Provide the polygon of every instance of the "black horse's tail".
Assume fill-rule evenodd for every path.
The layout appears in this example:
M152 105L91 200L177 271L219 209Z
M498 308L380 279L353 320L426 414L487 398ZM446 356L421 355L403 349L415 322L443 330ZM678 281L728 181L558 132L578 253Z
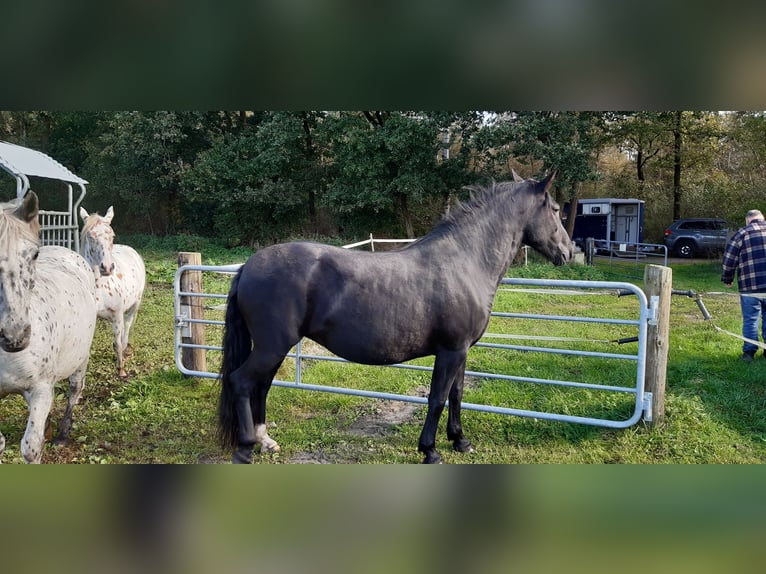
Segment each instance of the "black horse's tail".
M242 267L232 280L227 300L223 341L223 359L220 374L221 387L219 401L218 437L222 447L226 450L230 450L236 447L238 440L238 418L236 410L236 395L232 385L231 373L243 364L251 352L251 339L249 331L239 309L237 291L242 269Z

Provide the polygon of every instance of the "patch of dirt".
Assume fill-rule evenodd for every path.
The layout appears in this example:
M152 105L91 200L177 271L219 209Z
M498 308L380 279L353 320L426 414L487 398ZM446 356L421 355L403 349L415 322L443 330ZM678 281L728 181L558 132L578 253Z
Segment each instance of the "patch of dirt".
M335 462L320 449L314 452L300 452L296 453L289 458L287 462L291 464L334 464Z
M347 427L346 432L355 437L381 438L394 432L397 426L414 422L422 423L425 404L408 402L397 400L371 399L366 412L358 417ZM354 447L347 446L333 450L327 453L321 448L314 451L302 451L294 454L284 461L289 464L335 464L354 463L360 461L359 454ZM310 341L303 341L310 344L304 348L304 352L315 354L328 353L324 348ZM411 395L419 397L428 397L430 387L422 385L412 390ZM466 390L479 384L479 380L472 377L466 377L464 384Z
M358 436L383 436L391 432L392 427L413 421L415 413L425 405L393 400L379 400L374 403L371 412L355 420L347 429L350 434ZM424 397L428 395L428 388L420 386L415 389L414 396Z
M230 457L226 456L222 454L203 454L198 458L197 463L200 464L222 464L230 462Z
M393 432L395 426L415 421L415 413L425 405L393 400L372 400L368 411L353 421L347 429L348 433L356 437L381 437ZM321 448L314 451L303 451L295 453L285 461L289 464L327 464L352 463L358 461L358 453L352 452L353 448L347 452L342 447L339 451L327 453ZM413 396L427 397L428 393L428 387L420 386L413 390Z

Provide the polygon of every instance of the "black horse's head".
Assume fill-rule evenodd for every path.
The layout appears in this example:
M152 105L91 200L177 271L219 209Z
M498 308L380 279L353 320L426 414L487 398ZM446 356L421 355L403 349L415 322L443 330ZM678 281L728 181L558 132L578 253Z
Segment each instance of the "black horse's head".
M522 241L539 252L556 265L567 263L573 259L575 247L563 226L560 214L560 206L549 193L555 176L555 171L542 181L525 180L523 184L531 186L529 193L529 200L531 204Z

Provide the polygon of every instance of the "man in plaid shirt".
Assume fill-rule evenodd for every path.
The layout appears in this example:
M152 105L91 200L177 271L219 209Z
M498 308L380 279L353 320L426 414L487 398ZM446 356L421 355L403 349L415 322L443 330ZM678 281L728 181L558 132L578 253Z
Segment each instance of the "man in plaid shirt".
M761 337L766 343L766 323L762 320L766 315L766 222L762 213L758 210L750 210L746 215L746 225L735 233L728 242L724 253L722 265L722 282L731 287L736 271L743 321L743 337L755 341L759 340L759 319L761 323ZM758 348L756 344L744 341L741 360L748 362L752 361Z

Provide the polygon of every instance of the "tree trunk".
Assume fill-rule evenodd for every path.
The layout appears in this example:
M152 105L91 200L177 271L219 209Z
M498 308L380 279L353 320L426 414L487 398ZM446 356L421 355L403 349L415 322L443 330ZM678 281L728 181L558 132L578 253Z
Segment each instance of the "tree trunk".
M577 210L579 199L576 194L570 201L570 208L569 215L567 220L566 231L569 237L572 238L576 218Z
M445 202L445 206L443 211L443 215L449 215L453 206L455 200L453 192L449 191L446 196Z
M673 220L678 220L681 216L681 161L682 139L681 125L682 115L680 110L675 113L675 120L673 128L674 143L673 146L674 153L673 176Z
M397 199L408 239L415 239L414 227L411 214L408 205L408 199L406 194L398 194Z
M570 238L572 238L576 219L578 203L579 203L579 197L581 190L582 182L578 182L577 186L575 190L570 199L569 215L567 220L566 231Z
M302 125L305 135L305 152L307 160L312 164L316 164L316 150L313 139L309 117L307 112L301 112ZM318 227L316 205L316 194L314 189L310 188L308 192L308 202L309 214L312 227L316 232Z

